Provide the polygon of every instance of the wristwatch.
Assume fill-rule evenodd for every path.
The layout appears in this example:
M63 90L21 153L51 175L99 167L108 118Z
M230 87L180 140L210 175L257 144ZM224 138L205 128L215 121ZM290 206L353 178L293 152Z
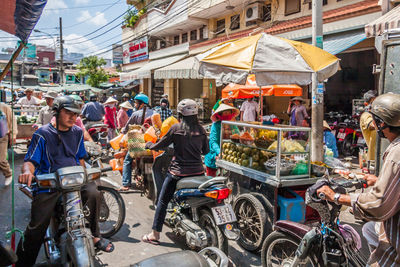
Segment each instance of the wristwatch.
M339 205L339 199L341 195L340 193L335 193L334 196L334 203L337 205Z

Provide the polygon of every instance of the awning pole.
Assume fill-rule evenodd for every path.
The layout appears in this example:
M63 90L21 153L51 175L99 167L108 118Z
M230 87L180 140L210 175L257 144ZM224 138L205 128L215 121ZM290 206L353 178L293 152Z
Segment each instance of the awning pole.
M2 72L0 76L0 80L1 82L6 75L11 67L11 66L14 62L20 53L23 48L25 47L25 43L21 42L20 43L18 49L14 52L11 58Z
M263 112L263 100L262 91L262 87L260 87L259 92L259 101L260 109L259 114L260 118L259 118L262 122L261 118L262 120Z

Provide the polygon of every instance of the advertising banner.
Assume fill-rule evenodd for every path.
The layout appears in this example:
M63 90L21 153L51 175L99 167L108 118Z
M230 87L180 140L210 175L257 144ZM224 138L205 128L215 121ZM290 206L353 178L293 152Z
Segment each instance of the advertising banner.
M126 64L132 63L143 60L148 59L149 56L148 51L148 41L147 36L134 40L133 41L123 45L123 63Z
M112 46L113 50L112 51L112 55L113 63L116 64L123 64L123 50L122 45L117 44L113 44Z

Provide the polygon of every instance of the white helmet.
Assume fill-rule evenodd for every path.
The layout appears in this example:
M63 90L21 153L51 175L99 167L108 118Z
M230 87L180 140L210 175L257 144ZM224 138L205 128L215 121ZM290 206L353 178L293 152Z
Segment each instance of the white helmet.
M185 99L180 101L177 107L177 112L182 114L184 116L188 116L197 115L198 113L198 106L196 102L194 100L190 99Z

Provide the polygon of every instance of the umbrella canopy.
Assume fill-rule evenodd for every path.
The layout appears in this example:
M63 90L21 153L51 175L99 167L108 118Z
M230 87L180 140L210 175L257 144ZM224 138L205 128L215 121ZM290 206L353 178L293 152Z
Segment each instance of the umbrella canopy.
M225 42L195 57L199 62L199 73L205 77L209 78L213 78L222 83L230 83L245 84L247 77L250 73L254 73L257 85L264 86L278 84L290 84L307 85L311 83L313 73L317 73L319 83L336 73L339 67L339 59L335 56L321 49L311 45L274 36L264 33Z
M260 87L257 85L254 73L248 76L245 85L231 83L225 87L222 91L222 98L231 98L235 99L256 97L260 96ZM302 96L302 88L297 85L273 85L269 86L262 86L262 96Z

